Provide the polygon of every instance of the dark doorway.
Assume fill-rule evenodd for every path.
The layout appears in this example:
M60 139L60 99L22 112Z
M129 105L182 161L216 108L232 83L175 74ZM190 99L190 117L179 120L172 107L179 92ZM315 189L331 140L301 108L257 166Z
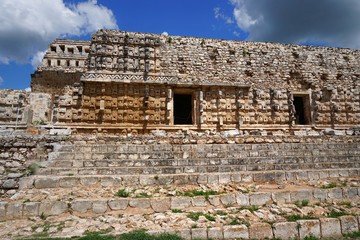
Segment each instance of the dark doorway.
M192 117L192 95L190 94L174 94L174 107L173 111L174 115L174 124L177 125L189 125L193 124Z
M304 96L294 96L294 100L295 114L295 124L301 125L305 125L310 124L310 113L308 97Z

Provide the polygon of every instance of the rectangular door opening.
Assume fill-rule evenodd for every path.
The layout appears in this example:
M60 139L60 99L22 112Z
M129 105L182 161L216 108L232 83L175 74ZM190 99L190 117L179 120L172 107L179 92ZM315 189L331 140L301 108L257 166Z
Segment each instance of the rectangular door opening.
M295 109L295 124L300 125L306 125L310 124L310 106L309 97L307 96L294 96L294 100L293 102Z
M175 92L174 97L174 106L173 110L174 118L174 124L177 125L192 125L193 123L192 108L192 94L176 94Z

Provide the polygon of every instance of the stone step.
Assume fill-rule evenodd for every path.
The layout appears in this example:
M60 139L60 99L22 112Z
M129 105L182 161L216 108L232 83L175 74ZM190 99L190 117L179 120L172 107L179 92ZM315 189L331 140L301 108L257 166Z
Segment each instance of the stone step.
M278 151L276 150L260 150L238 151L223 151L215 152L203 150L201 151L181 151L177 152L173 151L168 151L136 152L124 152L120 153L108 152L97 153L85 152L56 152L56 159L61 160L98 160L111 159L134 160L144 160L151 159L155 160L160 159L198 159L209 158L207 159L220 158L232 159L245 158L270 157L304 157L308 158L312 157L341 156L347 157L348 156L360 156L360 149L340 149L336 150L336 156L333 149L313 150L304 150L300 149L295 151L291 150Z
M308 181L331 178L348 177L355 177L359 176L360 168L346 168L338 169L322 169L318 170L314 169L293 171L295 170L284 171L256 171L250 172L246 171L219 173L194 173L174 174L146 175L142 174L132 175L123 174L115 175L103 175L93 174L85 175L73 174L73 176L37 175L22 178L19 184L21 189L36 188L40 189L45 188L69 188L85 186L100 187L109 186L113 187L126 186L135 186L139 185L143 186L152 185L168 185L172 184L176 185L197 184L220 184L257 182L255 183L270 182L282 183L285 181Z
M358 187L338 187L330 189L322 189L316 188L287 191L265 192L253 192L249 193L235 192L214 195L189 197L184 196L133 198L103 198L100 196L94 196L83 199L59 198L59 200L27 201L6 201L0 202L0 221L4 219L14 219L25 218L33 216L55 216L63 214L69 214L77 216L81 216L111 214L145 214L165 212L175 209L185 211L195 209L198 211L205 210L209 208L215 208L220 210L228 207L261 206L272 203L277 204L285 204L294 203L298 201L321 202L330 202L334 200L345 200L358 201L360 193Z
M201 159L136 159L132 160L126 159L116 159L94 160L73 160L71 159L67 160L59 159L54 161L50 166L55 167L126 167L137 167L160 166L199 166L222 165L237 165L260 164L285 164L290 163L297 164L316 163L351 162L356 162L360 161L360 156L337 156L313 157L259 157L247 158L225 159L216 158L212 159L207 158Z
M191 173L203 173L224 172L256 171L289 170L321 169L360 168L360 162L335 162L333 163L317 163L295 164L255 164L257 163L246 165L202 165L198 166L194 165L174 166L138 166L132 167L87 167L51 167L40 169L37 174L42 175L121 175L144 174L168 174Z
M294 150L321 150L336 149L359 150L360 146L356 143L332 143L326 142L328 143L282 143L260 144L199 144L185 145L157 144L151 145L121 144L117 145L105 144L77 145L62 145L59 150L61 152L71 152L76 153L80 152L93 153L106 153L110 152L115 153L122 153L124 152L133 153L170 151L175 152L194 151L217 152L225 152L227 151L232 152L254 150Z

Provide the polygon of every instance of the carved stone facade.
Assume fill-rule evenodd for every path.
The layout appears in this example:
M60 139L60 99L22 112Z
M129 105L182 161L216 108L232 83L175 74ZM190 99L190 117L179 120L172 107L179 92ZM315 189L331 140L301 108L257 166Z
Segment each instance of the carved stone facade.
M256 129L325 128L335 128L346 129L360 124L360 91L359 87L360 75L360 52L356 50L266 43L258 43L184 37L171 37L163 35L124 32L111 30L100 30L92 36L91 42L58 40L50 45L42 64L33 76L32 83L32 91L52 93L53 99L53 122L60 126L65 125L83 129L124 129L137 132L146 132L152 129L174 130L183 128L200 130L213 129Z

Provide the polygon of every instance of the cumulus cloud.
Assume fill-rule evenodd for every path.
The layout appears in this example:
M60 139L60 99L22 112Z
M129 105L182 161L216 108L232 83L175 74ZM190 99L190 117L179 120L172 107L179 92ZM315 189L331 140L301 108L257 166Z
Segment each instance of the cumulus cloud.
M360 0L348 0L344 1L334 0L277 0L273 1L265 0L230 0L234 7L234 15L238 27L249 33L248 40L257 41L261 41L291 43L322 43L333 46L356 48L360 49L360 30L359 26L360 18Z
M0 63L8 63L11 61L15 61L19 63L26 63L31 61L33 65L38 63L37 61L40 56L40 52L46 49L49 42L58 37L75 36L79 36L91 33L101 28L118 29L115 18L111 10L103 6L98 4L96 0L90 0L74 4L65 4L63 0L31 0L0 0L0 7L1 11L0 18Z

